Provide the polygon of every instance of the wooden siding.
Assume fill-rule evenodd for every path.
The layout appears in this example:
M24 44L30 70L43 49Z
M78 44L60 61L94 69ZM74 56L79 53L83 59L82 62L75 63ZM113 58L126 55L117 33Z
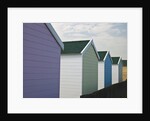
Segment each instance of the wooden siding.
M123 66L122 72L122 76L124 77L122 77L123 81L127 80L127 66Z
M118 65L112 65L112 84L118 83L119 81L119 79L118 76L119 78L118 73Z
M118 67L119 67L119 81L120 83L123 79L122 78L122 68L123 64L121 59Z
M48 29L45 24L39 23L24 23L23 26L23 97L26 98L58 98L59 96L59 91L60 73L60 54L61 50L60 47L53 36Z
M60 97L63 98L81 98L79 97L83 94L81 94L82 87L81 83L82 85L82 56L78 54L77 55L73 54L72 55L66 54L67 55L63 54L61 56L61 63L60 80Z
M105 81L105 87L111 86L112 82L112 64L111 59L108 53L105 60L105 65L104 69L105 73L104 79Z
M83 69L82 84L82 95L91 93L97 90L98 90L98 60L96 54L92 45L91 45L83 55Z
M104 89L104 62L102 61L100 62L98 62L98 90L102 89L103 87Z

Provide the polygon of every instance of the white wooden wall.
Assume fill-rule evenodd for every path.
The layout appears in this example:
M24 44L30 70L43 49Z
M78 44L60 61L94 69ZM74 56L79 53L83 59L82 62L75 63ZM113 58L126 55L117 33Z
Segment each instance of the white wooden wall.
M98 62L98 90L102 89L103 87L104 89L104 62Z
M65 55L61 55L61 59L60 76L60 98L80 98L80 96L82 93L82 56L80 55L67 55L63 54Z
M118 83L119 81L119 71L118 73L119 70L118 65L112 65L112 84Z

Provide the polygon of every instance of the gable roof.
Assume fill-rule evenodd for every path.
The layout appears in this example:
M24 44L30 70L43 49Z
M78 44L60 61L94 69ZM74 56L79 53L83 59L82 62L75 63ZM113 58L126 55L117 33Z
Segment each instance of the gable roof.
M120 59L120 57L112 57L113 64L118 64L118 63Z
M83 41L73 41L63 42L64 46L64 51L63 49L62 54L70 54L81 53L82 49L83 50L90 40L87 40Z
M83 54L85 51L86 53L86 51L90 46L91 45L92 45L96 55L99 61L100 58L98 54L95 46L93 40L81 40L79 41L73 41L63 42L64 44L64 51L60 52L63 54Z
M56 32L53 27L50 23L45 23L45 24L49 30L56 40L58 44L62 49L63 50L64 49L64 45Z
M127 60L122 60L123 64L123 66L127 66Z
M107 51L98 51L98 53L100 57L100 61L103 61L107 53Z

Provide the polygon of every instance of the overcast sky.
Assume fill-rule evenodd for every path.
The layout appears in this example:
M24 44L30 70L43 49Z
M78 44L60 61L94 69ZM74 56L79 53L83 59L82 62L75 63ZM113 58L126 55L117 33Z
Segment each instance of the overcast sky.
M73 22L75 23L51 23L62 41L66 41L85 40L89 40L93 39L93 40L98 51L110 51L111 56L120 56L124 59L127 59L127 23L79 23Z

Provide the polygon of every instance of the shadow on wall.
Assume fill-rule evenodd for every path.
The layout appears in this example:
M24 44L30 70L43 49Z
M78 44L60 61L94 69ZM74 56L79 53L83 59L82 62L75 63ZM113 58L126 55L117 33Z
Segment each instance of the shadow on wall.
M127 98L127 80L122 82L121 82L108 87L97 91L93 93L85 95L80 96L80 98Z

